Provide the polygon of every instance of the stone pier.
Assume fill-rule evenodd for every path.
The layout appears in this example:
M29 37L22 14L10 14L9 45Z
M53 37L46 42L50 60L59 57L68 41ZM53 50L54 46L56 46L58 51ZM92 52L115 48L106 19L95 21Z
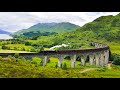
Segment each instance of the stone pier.
M45 57L42 57L43 66L46 66L47 63L49 58L48 56L43 56Z
M72 55L74 56L71 56L71 67L74 68L75 66L76 59L76 55Z
M81 65L84 66L85 66L86 62L85 64L87 57L87 55L81 55Z
M105 64L107 64L109 60L109 50L106 50L105 53Z
M60 67L62 67L62 62L64 58L64 55L59 55L58 58L58 67L62 68Z
M105 64L104 52L101 52L100 55L100 66L104 66Z
M95 58L96 62L96 66L100 66L100 54L98 53L96 53Z
M90 65L94 65L94 55L92 53L90 56L89 54L89 59Z

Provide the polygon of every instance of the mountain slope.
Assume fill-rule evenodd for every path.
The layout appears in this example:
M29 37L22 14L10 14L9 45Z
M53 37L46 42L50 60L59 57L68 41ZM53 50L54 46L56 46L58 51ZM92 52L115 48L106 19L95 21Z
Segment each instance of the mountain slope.
M94 32L94 34L95 34L97 39L104 38L109 41L111 41L115 40L116 42L116 40L120 41L120 14L119 14L115 16L110 15L108 16L103 16L96 19L94 21L87 24L80 28L79 31L87 31Z
M18 35L31 32L34 33L40 33L38 32L42 33L49 32L51 33L54 32L58 33L63 32L68 32L76 30L76 29L80 27L78 26L67 22L63 22L61 23L39 23L27 29L22 30L18 30L20 31L14 33L14 35Z
M93 21L88 23L74 31L70 32L62 33L60 33L56 35L46 36L38 38L35 42L39 41L37 42L41 41L42 42L38 44L41 44L48 45L48 48L52 43L53 47L55 45L68 44L66 45L70 44L71 45L73 49L85 48L89 48L90 47L89 42L97 42L104 43L109 45L113 53L119 53L120 55L120 46L119 48L120 44L120 14L119 14L115 16L108 15L110 16L103 16L98 18Z
M0 34L9 34L11 33L0 29Z

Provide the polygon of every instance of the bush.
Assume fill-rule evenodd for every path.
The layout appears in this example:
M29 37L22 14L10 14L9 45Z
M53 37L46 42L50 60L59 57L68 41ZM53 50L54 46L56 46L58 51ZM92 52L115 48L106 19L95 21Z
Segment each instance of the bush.
M120 59L117 59L113 61L113 64L118 65L120 65Z
M43 62L41 60L40 65L41 66L43 66Z
M2 60L2 56L0 56L0 60Z
M16 59L16 63L17 62L20 60Z
M37 65L37 62L36 61L32 61L31 63Z
M17 53L15 53L14 57L17 58L19 57L19 54Z
M47 63L50 63L50 59L48 59Z
M2 45L2 49L6 49L8 48L4 45Z
M113 59L113 64L118 65L120 65L120 55L116 54L112 54L111 57L112 61Z
M29 52L35 52L37 51L33 48L29 50L31 51Z
M55 68L59 67L58 66L58 64L56 62Z
M12 58L12 56L10 55L8 55L8 58Z
M67 65L68 64L64 63L62 68L65 70L67 69Z
M9 58L2 58L2 60L7 61L11 61L11 59Z
M16 60L15 57L10 56L12 55L8 55L8 59L9 58L14 61Z
M27 60L22 56L18 56L18 58L22 60Z

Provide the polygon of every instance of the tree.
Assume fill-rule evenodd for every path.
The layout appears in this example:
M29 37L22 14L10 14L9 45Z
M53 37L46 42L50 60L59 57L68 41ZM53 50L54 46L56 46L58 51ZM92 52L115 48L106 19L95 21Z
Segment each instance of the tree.
M17 54L16 52L14 55L15 58L18 58L19 56L18 52Z
M118 65L120 65L120 55L116 54L112 54L111 58L112 57L111 59L113 60L113 64Z
M40 66L43 66L43 63L41 59Z
M25 45L32 45L28 42L25 42Z
M30 51L32 52L36 52L37 51L33 48L32 47Z
M2 45L2 49L6 49L8 48L4 45Z
M44 48L45 47L41 46L40 51L44 50Z
M59 67L58 66L58 64L56 62L55 68Z
M62 68L65 70L67 69L67 67L66 63L64 63Z
M50 59L48 59L47 63L50 63Z

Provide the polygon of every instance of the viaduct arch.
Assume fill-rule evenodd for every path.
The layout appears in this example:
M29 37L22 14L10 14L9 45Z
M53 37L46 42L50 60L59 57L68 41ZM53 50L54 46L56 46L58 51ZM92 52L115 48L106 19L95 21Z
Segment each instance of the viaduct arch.
M45 66L46 65L49 58L49 57L53 56L58 57L58 67L62 67L62 63L63 59L67 56L70 56L71 62L71 67L74 68L75 68L75 63L78 56L82 57L81 58L81 65L84 66L85 66L86 62L87 56L89 56L89 61L90 65L103 66L107 65L107 64L109 60L109 46L108 46L105 44L103 44L95 42L91 42L91 46L92 45L96 47L94 49L90 49L74 50L68 50L52 51L41 51L38 53L19 53L19 56L22 56L26 58L30 58L35 57L35 56L40 57L42 58L43 66ZM0 53L0 57L1 56L5 57L9 55L13 55L16 53Z

